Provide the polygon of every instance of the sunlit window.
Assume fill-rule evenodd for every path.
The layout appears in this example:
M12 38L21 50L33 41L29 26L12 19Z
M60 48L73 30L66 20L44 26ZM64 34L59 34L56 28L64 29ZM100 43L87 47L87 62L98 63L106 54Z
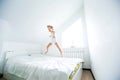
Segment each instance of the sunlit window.
M77 48L82 48L83 46L83 28L81 20L81 18L76 21L70 26L62 33L62 47L65 48L72 48L70 47L74 48L72 47Z

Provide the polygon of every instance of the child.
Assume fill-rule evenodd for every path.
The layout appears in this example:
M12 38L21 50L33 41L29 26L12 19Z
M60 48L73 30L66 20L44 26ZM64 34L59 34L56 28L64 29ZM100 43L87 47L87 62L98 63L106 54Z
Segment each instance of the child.
M46 47L46 52L45 53L47 54L49 48L52 44L53 42L55 44L59 51L62 57L63 55L62 54L62 50L61 49L56 41L55 32L53 28L53 26L49 25L47 25L48 31L51 33L49 37L50 37L50 41Z

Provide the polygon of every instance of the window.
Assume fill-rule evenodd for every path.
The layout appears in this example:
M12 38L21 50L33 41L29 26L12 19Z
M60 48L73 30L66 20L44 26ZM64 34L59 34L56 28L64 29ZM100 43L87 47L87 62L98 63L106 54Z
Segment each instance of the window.
M84 44L83 43L83 28L81 20L81 18L76 21L62 33L62 47L65 48L72 48L70 47L74 48L72 47L77 48L82 48Z

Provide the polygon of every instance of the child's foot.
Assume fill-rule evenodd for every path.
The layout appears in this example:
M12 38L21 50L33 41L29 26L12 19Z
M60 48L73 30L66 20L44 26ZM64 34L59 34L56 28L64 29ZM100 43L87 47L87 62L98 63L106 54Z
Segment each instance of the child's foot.
M61 52L61 57L63 57L62 53Z
M44 53L47 54L47 51Z
M49 53L48 52L48 51L49 50L45 51L45 54Z

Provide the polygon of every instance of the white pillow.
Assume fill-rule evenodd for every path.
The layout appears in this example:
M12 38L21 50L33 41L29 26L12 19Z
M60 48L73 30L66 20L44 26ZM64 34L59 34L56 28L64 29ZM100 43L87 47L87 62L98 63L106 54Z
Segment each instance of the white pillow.
M28 56L39 57L43 56L39 53L30 53L32 54L28 54Z

